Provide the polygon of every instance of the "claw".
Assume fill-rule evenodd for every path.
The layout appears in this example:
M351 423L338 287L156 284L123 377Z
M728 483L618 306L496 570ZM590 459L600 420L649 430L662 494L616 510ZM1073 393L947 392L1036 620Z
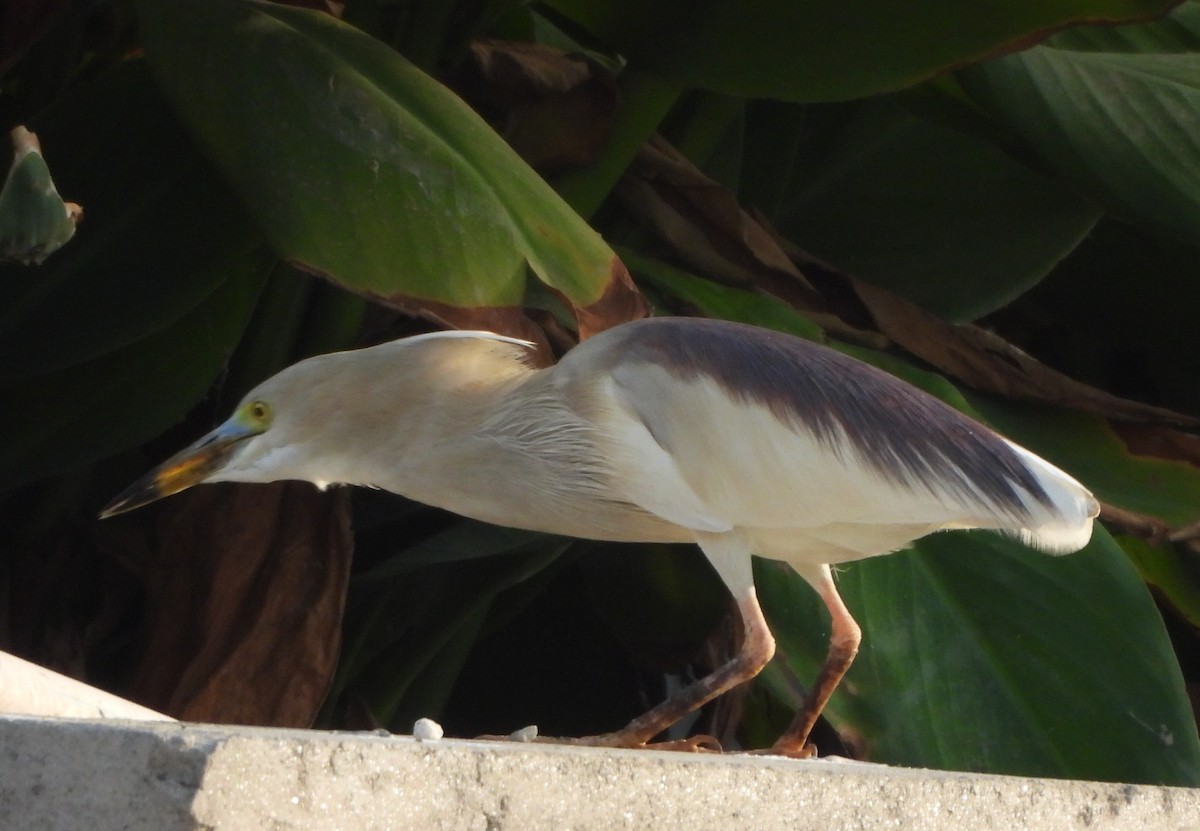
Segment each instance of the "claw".
M778 743L769 748L758 750L747 751L747 755L758 755L779 756L796 759L802 759L817 758L818 750L814 744L808 743L798 746L787 744Z

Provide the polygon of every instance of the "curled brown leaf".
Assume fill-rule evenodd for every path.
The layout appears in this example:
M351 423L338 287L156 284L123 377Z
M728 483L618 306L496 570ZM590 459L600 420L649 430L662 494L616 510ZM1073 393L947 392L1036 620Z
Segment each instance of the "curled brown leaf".
M469 57L453 82L457 89L475 108L490 117L506 140L532 167L547 173L582 166L596 160L609 135L620 98L614 77L592 59L540 44L482 40L471 43Z
M870 311L880 330L897 344L949 376L976 389L997 393L1009 398L1033 401L1074 409L1121 421L1160 423L1184 427L1200 426L1200 420L1171 410L1125 399L1075 380L1043 364L999 336L978 326L950 324L918 306L888 291L851 278L854 289Z
M147 641L130 697L183 720L297 727L310 726L327 692L336 665L352 550L348 493L341 491L322 493L307 484L290 482L267 485L203 485L162 504L146 578L147 606Z
M627 210L662 237L688 265L699 272L728 285L756 286L800 308L819 308L822 300L802 273L772 236L751 214L743 209L729 190L704 174L662 138L654 137L640 151L615 191Z

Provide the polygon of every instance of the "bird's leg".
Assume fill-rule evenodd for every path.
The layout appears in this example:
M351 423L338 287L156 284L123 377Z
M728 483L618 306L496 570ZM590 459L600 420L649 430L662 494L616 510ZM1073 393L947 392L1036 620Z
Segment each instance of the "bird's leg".
M643 747L653 738L688 714L737 685L754 677L774 655L775 643L761 611L753 586L746 586L737 603L743 626L743 638L738 655L708 675L683 688L668 699L632 721L626 727L612 733L569 740L572 744L618 747ZM719 749L719 747L705 747L704 737L677 742L667 742L655 746L661 749Z
M818 572L804 575L819 593L831 615L831 635L829 651L817 679L810 689L794 720L768 752L774 754L801 757L811 756L816 751L807 743L809 735L834 690L854 660L861 640L861 629L848 610L836 589L829 566L823 564Z

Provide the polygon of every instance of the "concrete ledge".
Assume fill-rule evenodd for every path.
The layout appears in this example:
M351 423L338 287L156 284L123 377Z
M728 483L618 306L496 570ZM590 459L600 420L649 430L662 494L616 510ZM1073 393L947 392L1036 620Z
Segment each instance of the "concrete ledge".
M457 740L422 742L406 737L158 723L0 717L0 829L88 829L374 829L660 829L903 829L910 831L998 829L1194 831L1200 827L1200 790L959 774L830 761L800 761L740 756L723 757Z
M76 718L114 718L146 720L175 721L172 718L7 653L0 650L0 713Z

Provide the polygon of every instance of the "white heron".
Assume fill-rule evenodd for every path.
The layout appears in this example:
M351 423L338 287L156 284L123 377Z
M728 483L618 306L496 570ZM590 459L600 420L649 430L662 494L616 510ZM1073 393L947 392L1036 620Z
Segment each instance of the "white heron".
M697 543L732 594L745 631L737 656L615 732L577 741L606 746L643 746L683 716L758 673L774 654L774 642L757 601L751 567L752 554L786 562L818 592L832 616L827 659L795 720L770 750L787 755L806 755L808 733L857 652L862 633L837 592L830 566L894 551L923 536L943 529L992 528L1049 553L1071 552L1087 544L1099 506L1087 489L1061 470L905 382L831 349L788 335L744 325L702 319L662 318L626 323L583 342L550 369L531 367L529 344L487 332L440 332L308 359L287 368L249 392L230 419L129 487L102 514L110 517L199 483L291 480L376 487L489 523L599 540Z

